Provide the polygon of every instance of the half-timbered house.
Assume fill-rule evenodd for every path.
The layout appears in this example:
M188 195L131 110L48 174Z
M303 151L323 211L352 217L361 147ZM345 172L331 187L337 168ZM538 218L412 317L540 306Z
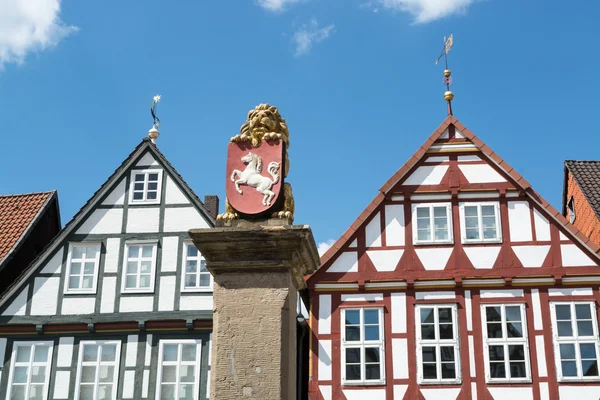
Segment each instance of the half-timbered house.
M82 400L121 399L206 399L208 395L210 337L212 322L212 279L201 256L188 238L188 229L214 226L214 217L152 142L145 138L46 248L0 298L0 399L69 399Z
M534 190L528 182L453 116L449 116L414 155L382 186L373 201L322 258L322 267L307 280L311 295L310 325L312 330L310 398L315 400L488 399L508 400L523 399L563 399L596 400L600 397L598 313L600 274L598 248Z

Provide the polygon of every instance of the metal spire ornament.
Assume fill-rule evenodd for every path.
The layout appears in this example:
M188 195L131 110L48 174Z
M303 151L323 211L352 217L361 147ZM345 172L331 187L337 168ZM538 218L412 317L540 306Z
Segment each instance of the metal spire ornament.
M151 107L151 114L153 118L153 125L151 129L150 129L148 133L148 137L151 139L152 143L156 143L156 139L159 137L159 133L158 129L160 124L160 120L156 115L156 107L157 103L161 100L161 96L160 95L156 95L153 97L153 101Z
M450 85L452 84L453 80L451 76L451 72L448 67L448 63L447 56L452 47L453 43L453 35L451 34L448 38L444 37L444 45L443 50L439 57L435 60L436 66L443 56L445 62L445 66L443 82L446 86L447 90L444 94L445 99L448 103L448 115L452 115L452 107L451 102L454 98L454 94L450 89Z

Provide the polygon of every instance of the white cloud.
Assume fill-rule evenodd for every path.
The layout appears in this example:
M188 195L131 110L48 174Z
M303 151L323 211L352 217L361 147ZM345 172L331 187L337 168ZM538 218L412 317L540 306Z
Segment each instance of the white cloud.
M60 18L60 0L0 0L0 70L5 63L23 63L27 54L36 51L41 51L49 47L55 46L61 39L73 32L78 31L77 27L66 25Z
M304 0L256 0L259 6L267 10L276 12L285 10L288 6L299 2Z
M318 249L319 256L321 256L335 243L335 239L331 239L324 242L320 242L317 247Z
M370 0L367 4L377 11L376 3L385 9L396 11L406 12L415 17L415 23L426 23L455 14L465 12L466 8L477 0L374 0Z
M322 28L319 28L317 21L313 19L307 24L303 25L300 29L296 31L293 38L296 47L295 56L301 56L308 53L314 44L322 41L330 36L334 29L334 25L332 24Z

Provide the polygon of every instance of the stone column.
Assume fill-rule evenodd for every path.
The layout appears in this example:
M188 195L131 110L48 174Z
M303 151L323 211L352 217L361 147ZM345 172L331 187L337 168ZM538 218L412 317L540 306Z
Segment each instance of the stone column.
M260 222L234 221L234 226L191 230L190 234L195 244L207 261L207 267L214 277L214 305L210 393L212 400L250 399L271 400L293 400L296 396L296 340L297 290L305 288L303 276L314 271L320 262L311 229L305 225L293 226L284 224L290 221L283 219L273 219Z

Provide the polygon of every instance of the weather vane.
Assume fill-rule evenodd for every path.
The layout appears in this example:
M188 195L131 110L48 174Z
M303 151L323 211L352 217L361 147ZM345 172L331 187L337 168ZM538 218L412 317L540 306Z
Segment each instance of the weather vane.
M444 46L442 52L439 57L435 60L436 66L443 56L445 62L445 66L443 82L446 86L447 90L444 95L445 100L448 102L448 115L452 115L452 110L451 101L453 100L454 96L453 92L450 89L450 85L452 84L453 80L451 76L451 72L448 67L448 63L447 56L452 47L453 43L453 35L451 34L448 38L444 37Z
M159 135L158 128L160 125L160 120L156 115L156 104L161 100L161 96L160 95L156 95L153 97L153 101L151 107L151 114L153 118L153 125L151 129L149 130L148 135L152 142L155 143Z

